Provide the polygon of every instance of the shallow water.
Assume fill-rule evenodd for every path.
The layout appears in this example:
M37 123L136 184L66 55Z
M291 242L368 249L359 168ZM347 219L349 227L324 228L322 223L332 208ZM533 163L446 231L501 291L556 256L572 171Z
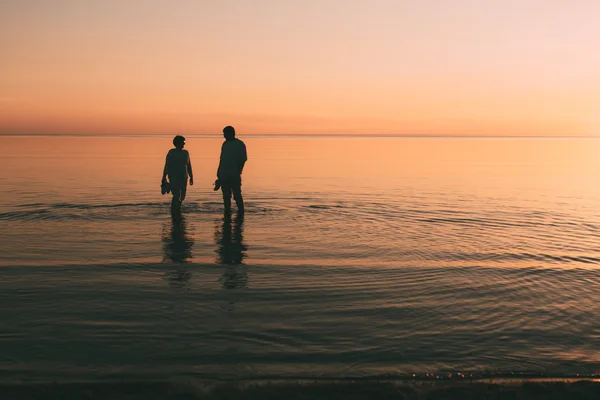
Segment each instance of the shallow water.
M217 138L187 138L197 184L189 188L182 220L170 219L167 196L159 195L160 174L171 138L0 137L0 222L0 321L0 378L40 380L200 376L214 378L333 377L471 372L478 374L529 373L557 376L600 373L600 274L599 139L244 138L250 158L244 173L246 219L223 220L220 194L211 191L221 140Z

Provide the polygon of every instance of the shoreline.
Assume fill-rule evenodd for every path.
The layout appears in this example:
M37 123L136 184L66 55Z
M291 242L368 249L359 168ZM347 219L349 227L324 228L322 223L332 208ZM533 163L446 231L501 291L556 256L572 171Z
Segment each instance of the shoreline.
M283 398L287 400L302 399L378 399L376 398L414 400L421 399L534 399L590 399L600 397L600 380L580 378L573 380L534 381L529 379L515 379L498 382L491 382L484 380L406 381L382 380L298 380L232 381L228 382L216 381L113 382L47 383L30 384L26 383L0 384L0 391L5 399L90 399L166 399L189 400L200 399L204 400L223 399L274 399Z

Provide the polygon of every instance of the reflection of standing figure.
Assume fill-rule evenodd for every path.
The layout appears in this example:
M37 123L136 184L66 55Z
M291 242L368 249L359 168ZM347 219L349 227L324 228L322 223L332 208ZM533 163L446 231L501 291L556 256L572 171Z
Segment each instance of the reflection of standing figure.
M233 225L230 218L224 217L220 232L218 225L215 232L215 237L218 247L216 251L219 254L216 263L232 265L243 264L243 260L246 255L245 253L247 248L243 243L243 218L240 217L236 218Z
M162 238L163 244L163 261L170 261L176 263L187 263L192 257L192 248L195 241L188 236L185 217L181 216L173 216L170 231L164 229ZM185 269L179 268L166 274L170 285L180 288L184 287L191 278L191 273Z
M221 226L217 225L215 232L215 238L218 248L216 251L218 255L216 263L228 265L222 274L222 284L224 289L235 289L246 288L248 283L247 273L243 265L243 260L246 255L247 246L243 245L243 218L237 217L233 224L230 218L225 217Z
M247 274L246 267L242 265L236 266L227 266L223 272L221 280L223 289L243 289L248 287L248 278Z
M164 260L169 260L178 263L184 263L189 261L192 257L192 248L194 241L188 237L185 217L181 215L182 216L173 217L170 232L167 234L163 234L163 246Z

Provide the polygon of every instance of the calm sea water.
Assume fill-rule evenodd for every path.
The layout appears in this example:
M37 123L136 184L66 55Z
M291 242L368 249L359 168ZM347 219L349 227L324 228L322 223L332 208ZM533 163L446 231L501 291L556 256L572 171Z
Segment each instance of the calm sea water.
M242 183L248 211L245 220L224 221L220 194L212 191L221 138L187 138L197 182L189 189L182 220L174 221L169 216L169 197L160 195L160 176L171 138L0 137L0 380L148 379L182 377L233 378L411 376L415 374L467 373L494 375L528 373L556 376L600 374L600 139L264 138L242 136L250 154Z

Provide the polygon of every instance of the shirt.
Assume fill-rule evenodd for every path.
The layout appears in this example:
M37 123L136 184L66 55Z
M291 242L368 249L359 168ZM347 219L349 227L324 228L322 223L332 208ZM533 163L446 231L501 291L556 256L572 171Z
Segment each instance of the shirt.
M221 151L219 168L217 174L218 178L221 179L231 178L240 176L242 167L247 158L246 146L240 139L233 139L231 140L227 140L223 143Z
M188 179L188 173L187 166L190 160L188 150L179 150L175 148L169 151L166 158L167 173L169 177L169 181L184 181Z

